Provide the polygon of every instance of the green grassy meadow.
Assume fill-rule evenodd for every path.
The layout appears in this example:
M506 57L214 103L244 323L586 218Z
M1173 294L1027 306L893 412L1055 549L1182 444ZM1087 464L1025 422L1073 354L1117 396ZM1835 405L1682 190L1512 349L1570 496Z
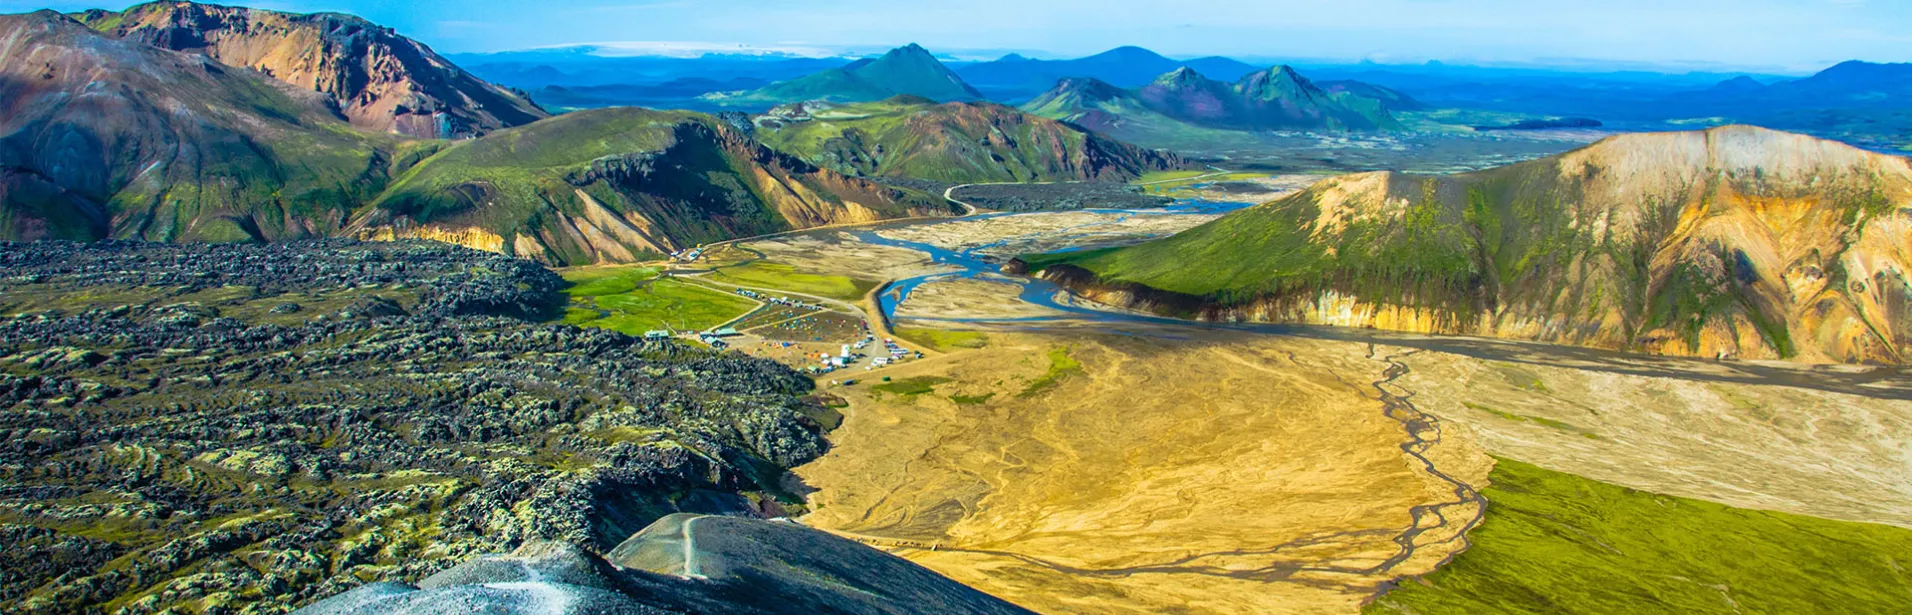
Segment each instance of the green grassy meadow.
M859 301L880 283L847 277L801 273L792 265L762 261L754 261L745 264L721 268L706 278L713 283L726 284L775 289L848 301Z
M657 279L657 270L645 267L603 267L568 270L561 274L574 285L565 291L571 300L563 320L566 324L609 329L631 335L640 335L647 331L670 328L680 331L708 329L750 312L758 304L748 299L672 279Z
M1484 523L1470 534L1472 547L1444 567L1420 579L1410 579L1365 607L1364 615L1526 614L1591 615L1664 613L1731 614L1897 613L1912 603L1912 574L1904 567L1912 558L1912 531L1901 528L1746 509L1634 490L1502 459L1484 493L1490 503Z
M981 332L967 331L953 331L923 328L905 327L898 327L893 330L895 337L942 352L948 352L964 349L979 349L987 346L987 336Z

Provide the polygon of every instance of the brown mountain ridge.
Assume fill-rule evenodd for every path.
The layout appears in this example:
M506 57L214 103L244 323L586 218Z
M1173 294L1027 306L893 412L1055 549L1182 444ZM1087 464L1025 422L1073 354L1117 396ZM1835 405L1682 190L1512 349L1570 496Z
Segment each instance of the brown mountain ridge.
M254 69L272 78L326 95L351 124L362 129L428 138L462 138L535 121L550 115L522 96L477 78L418 42L356 16L333 13L300 14L187 2L164 1L138 5L119 12L91 10L72 16L101 32L166 49L203 54L229 66Z

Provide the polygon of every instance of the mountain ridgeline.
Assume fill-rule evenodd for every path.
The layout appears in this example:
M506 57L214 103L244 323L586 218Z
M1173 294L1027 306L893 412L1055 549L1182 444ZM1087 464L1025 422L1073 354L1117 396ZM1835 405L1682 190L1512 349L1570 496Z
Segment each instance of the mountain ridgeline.
M1087 181L1129 181L1151 171L1180 168L1189 164L1175 154L1129 145L1067 123L1051 120L992 103L936 103L922 98L900 97L885 101L839 106L815 102L781 107L756 120L758 137L773 148L792 153L813 164L848 174L879 177L924 179L950 183Z
M837 223L953 213L957 209L941 197L830 172L760 145L740 118L626 108L572 114L494 130L473 140L420 140L389 132L405 122L365 125L329 93L264 76L289 72L228 66L215 59L228 54L173 51L188 34L142 35L131 19L155 20L163 7L145 6L116 15L90 14L94 28L52 11L0 18L0 238L94 240L114 238L170 242L276 241L315 237L428 238L565 265L631 261L709 241ZM240 15L307 25L315 18L180 4L168 18L219 19ZM273 22L240 29L249 36L276 30ZM307 40L320 58L339 46ZM360 92L353 100L378 100L376 93ZM502 126L474 119L467 127ZM270 44L279 51L297 36Z
M957 213L952 204L937 196L841 175L768 148L730 124L702 114L615 108L572 113L452 146L412 168L351 224L350 232L369 238L422 237L555 263L628 262L718 240L832 224Z
M1564 155L1469 174L1437 177L1381 172L1330 178L1295 196L1240 211L1170 238L1115 250L1025 257L1018 265L1110 303L1211 320L1322 324L1420 332L1484 335L1679 355L1903 364L1912 345L1912 214L1912 169L1905 160L1810 137L1736 125L1702 132L1622 135Z
M1420 109L1420 104L1404 94L1378 86L1356 82L1335 82L1327 90L1285 65L1251 73L1233 83L1212 80L1185 66L1136 89L1126 89L1092 77L1065 78L1055 87L1024 104L1021 109L1037 115L1078 124L1114 137L1146 144L1194 129L1233 131L1310 130L1345 131L1388 131L1402 128L1392 112Z
M90 10L74 16L104 33L165 49L203 54L227 66L251 69L284 82L324 94L352 125L366 130L429 138L461 138L528 123L549 116L525 97L475 78L422 44L355 16L330 13L302 15L255 9L171 1L137 5L121 12Z
M834 68L793 80L778 82L753 91L712 94L704 99L728 106L765 108L769 106L806 101L823 101L837 103L872 102L902 95L913 96L939 101L974 101L984 99L983 95L964 81L923 47L913 44L890 51L880 57L861 59L839 68Z
M1257 67L1225 57L1210 57L1178 61L1141 47L1125 46L1087 57L1068 60L1037 60L1012 54L995 61L967 65L954 69L962 78L998 100L1024 100L1040 94L1061 80L1071 78L1093 78L1126 88L1142 87L1161 75L1185 67L1224 79L1234 80L1258 71Z

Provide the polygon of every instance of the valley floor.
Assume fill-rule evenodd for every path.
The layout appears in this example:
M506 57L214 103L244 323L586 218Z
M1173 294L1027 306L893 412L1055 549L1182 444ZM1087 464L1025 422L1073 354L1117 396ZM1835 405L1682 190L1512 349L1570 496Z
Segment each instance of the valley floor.
M1032 291L1026 279L989 272L981 262L1031 246L1100 245L1177 230L1209 218L1073 212L992 217L854 233L834 231L751 243L747 248L803 273L897 280L875 314L929 339L962 340L927 360L863 374L862 385L824 387L848 404L828 455L796 471L812 508L803 522L881 547L990 593L1047 613L1350 613L1365 608L1429 614L1471 612L1510 600L1507 591L1534 591L1561 599L1560 612L1660 611L1689 602L1648 581L1666 570L1620 558L1586 574L1559 571L1522 590L1479 580L1549 567L1554 549L1604 544L1572 532L1641 532L1657 527L1714 528L1720 533L1647 556L1711 562L1706 541L1769 534L1775 525L1725 523L1783 511L1822 528L1784 539L1807 552L1849 551L1871 562L1906 562L1912 494L1904 443L1912 439L1912 403L1891 374L1857 369L1634 359L1537 345L1301 328L1276 335L1085 310L1077 300ZM1676 508L1656 516L1622 498L1549 543L1521 543L1519 507L1497 512L1495 496L1573 498L1574 488L1689 497L1713 508ZM1838 572L1855 596L1889 596L1908 585L1894 566L1864 566ZM1716 585L1745 583L1737 567L1687 566L1694 590L1717 599ZM1792 550L1770 549L1747 555L1762 565L1802 571ZM1731 593L1749 613L1806 604ZM1615 580L1638 580L1651 590L1587 599ZM1817 605L1825 612L1857 612L1835 601ZM1399 582L1434 590L1387 592Z

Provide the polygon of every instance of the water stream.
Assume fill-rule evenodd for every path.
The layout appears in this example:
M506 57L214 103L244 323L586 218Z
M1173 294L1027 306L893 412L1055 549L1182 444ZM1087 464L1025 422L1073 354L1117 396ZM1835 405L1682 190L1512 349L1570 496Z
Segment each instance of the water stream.
M1018 300L1050 311L1049 315L1014 318L946 318L911 316L906 319L952 328L1008 329L1034 332L1092 328L1100 332L1180 339L1200 331L1247 335L1279 335L1387 345L1460 355L1484 360L1543 365L1613 373L1727 383L1782 385L1892 399L1912 399L1912 372L1903 367L1815 366L1774 362L1722 362L1693 358L1632 354L1606 350L1501 339L1399 333L1358 328L1254 323L1208 323L1108 310L1085 305L1065 290L1045 280L999 273L1003 261L985 252L1040 239L1052 246L1059 242L1069 246L1050 250L1098 248L1138 243L1155 237L1147 234L1111 234L1111 228L1138 216L1210 216L1238 209L1246 204L1186 201L1157 210L1081 210L1100 215L1095 221L1071 227L998 238L990 242L953 249L884 235L886 230L965 223L1009 216L1046 215L1038 213L996 213L964 218L881 226L846 232L860 242L924 252L935 263L958 269L899 280L878 300L883 313L895 322L898 308L923 284L954 279L981 279L1020 286Z

